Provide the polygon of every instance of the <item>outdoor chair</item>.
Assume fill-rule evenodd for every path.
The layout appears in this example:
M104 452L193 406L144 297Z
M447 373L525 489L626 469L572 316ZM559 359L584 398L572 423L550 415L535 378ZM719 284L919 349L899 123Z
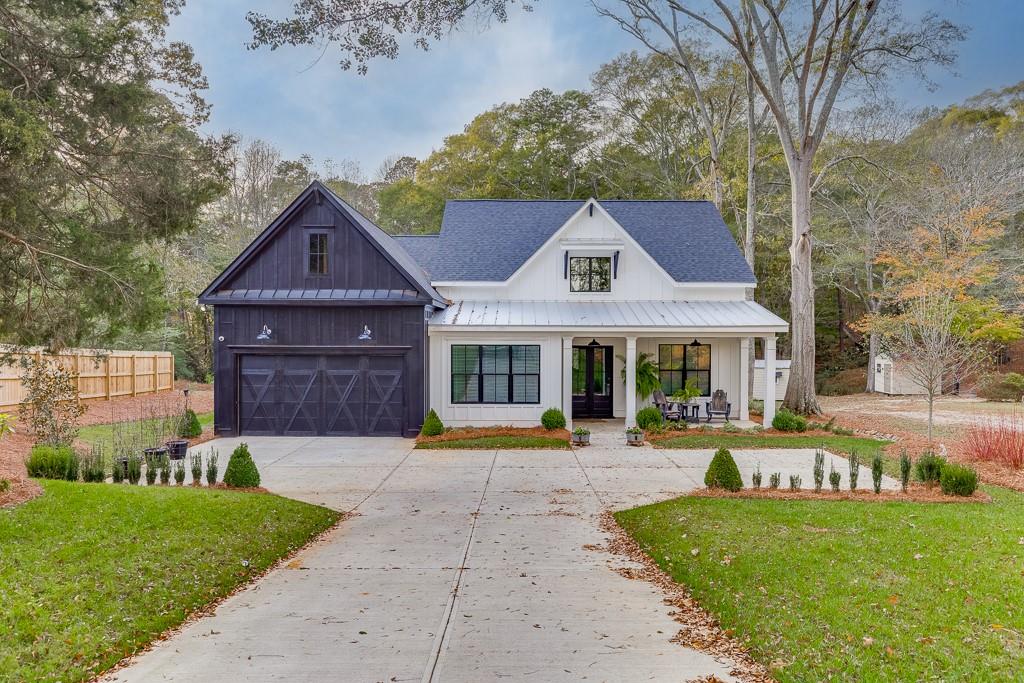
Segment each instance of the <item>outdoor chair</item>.
M664 393L660 390L653 391L653 399L654 405L660 409L663 417L666 421L677 421L681 419L681 414L677 404L669 404Z
M727 393L720 389L713 392L711 401L706 404L707 418L709 424L714 417L720 417L727 421L731 412L731 404L727 399Z

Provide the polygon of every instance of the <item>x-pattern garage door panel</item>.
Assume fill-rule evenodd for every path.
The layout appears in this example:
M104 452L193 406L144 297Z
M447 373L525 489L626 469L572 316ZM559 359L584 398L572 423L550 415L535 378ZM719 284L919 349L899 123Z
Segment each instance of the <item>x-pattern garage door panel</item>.
M241 359L239 398L240 429L243 434L322 435L402 435L404 422L403 358L398 356L338 355L281 355L269 356L251 355Z

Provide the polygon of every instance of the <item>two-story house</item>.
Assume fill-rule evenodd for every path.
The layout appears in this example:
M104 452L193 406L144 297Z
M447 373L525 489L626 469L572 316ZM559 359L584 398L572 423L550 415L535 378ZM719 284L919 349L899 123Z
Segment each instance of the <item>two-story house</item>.
M729 395L733 419L748 419L748 352L752 337L763 337L766 372L774 377L775 336L787 330L786 322L745 296L755 279L715 206L705 201L449 200L439 235L390 237L319 183L313 183L202 294L200 302L215 305L216 428L219 433L286 434L414 434L429 407L448 425L537 425L544 409L560 406L568 418L620 418L633 425L638 403L634 374L638 356L654 362L666 395L694 380L705 401L719 388ZM765 420L772 419L774 385L766 387Z

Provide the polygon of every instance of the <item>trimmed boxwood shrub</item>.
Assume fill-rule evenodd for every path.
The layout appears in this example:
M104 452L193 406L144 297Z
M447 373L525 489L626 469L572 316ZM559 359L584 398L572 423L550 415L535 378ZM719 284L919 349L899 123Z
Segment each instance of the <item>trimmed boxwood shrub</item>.
M648 406L643 408L636 413L636 425L645 430L656 427L660 427L663 422L663 416L660 410L654 406Z
M260 475L246 444L242 442L233 452L224 473L223 481L227 486L239 488L251 488L260 486Z
M704 482L708 488L721 488L731 491L739 491L742 487L742 480L737 466L729 450L721 447L715 454L705 475Z
M807 430L807 420L802 416L796 414L786 409L781 409L774 417L772 421L772 427L780 431L787 432L803 432Z
M566 419L562 411L557 408L550 408L545 410L541 417L541 423L544 428L548 430L563 429L566 427Z
M428 437L441 435L444 431L444 426L434 409L431 409L426 416L422 425L420 435L423 436Z
M945 459L930 452L926 452L920 456L915 465L917 478L921 481L927 484L934 484L940 482L941 472L943 467L946 463Z
M27 476L40 478L73 481L77 481L79 469L79 459L74 450L69 446L54 446L42 444L33 446L26 461Z
M947 463L941 467L940 484L942 492L947 495L970 496L975 492L978 482L976 471L969 467L953 463Z
M189 439L201 436L202 432L202 428L197 415L194 410L190 408L185 411L179 432L179 438Z

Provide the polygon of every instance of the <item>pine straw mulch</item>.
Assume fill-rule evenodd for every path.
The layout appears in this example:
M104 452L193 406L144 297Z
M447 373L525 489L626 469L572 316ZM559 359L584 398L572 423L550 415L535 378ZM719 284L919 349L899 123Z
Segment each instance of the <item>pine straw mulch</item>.
M541 426L531 427L492 426L488 427L464 427L452 428L437 436L418 436L415 442L420 443L439 442L490 437L506 436L519 437L542 437L570 440L570 432L565 429L548 430Z
M719 488L708 488L692 490L688 495L692 497L789 500L817 500L871 502L959 503L989 503L993 501L988 494L978 489L972 496L955 496L943 494L939 487L911 484L906 493L898 490L883 490L877 494L870 490L859 489L855 491L842 490L837 493L830 490L815 491L811 489L802 489L794 491L789 489L745 488L734 492Z
M606 546L592 545L584 546L589 550L604 551L638 566L613 567L613 571L628 579L647 581L663 592L665 604L673 608L669 615L682 627L670 641L702 652L733 665L729 673L743 683L766 683L774 680L766 668L754 660L746 649L705 610L694 600L686 588L672 580L616 522L611 511L605 510L600 517L600 529L609 536ZM696 680L706 681L718 680L713 677Z
M865 436L893 441L882 449L888 458L897 459L904 449L915 459L925 452L933 451L952 461L971 466L976 470L981 482L1024 492L1024 470L1017 470L999 463L974 460L967 456L963 442L966 426L942 425L943 431L950 431L949 437L937 437L930 443L926 436L906 429L902 424L907 419L882 415L870 415L844 413L835 415L835 423L854 430L856 436Z

